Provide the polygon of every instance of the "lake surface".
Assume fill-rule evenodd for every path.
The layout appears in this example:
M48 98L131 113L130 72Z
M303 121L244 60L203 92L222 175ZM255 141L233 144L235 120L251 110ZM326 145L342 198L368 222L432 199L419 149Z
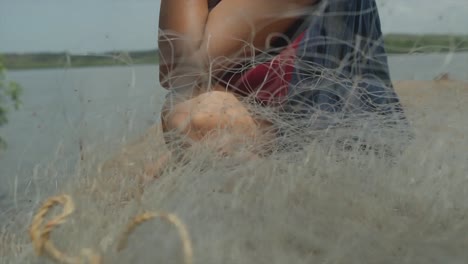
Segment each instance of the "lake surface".
M158 84L156 66L135 66L128 67L31 70L8 72L8 78L18 82L25 88L22 97L23 105L19 111L11 112L9 116L10 122L0 129L0 135L8 142L8 148L0 153L0 198L11 194L13 189L22 190L16 186L22 186L30 179L39 180L46 177L50 180L50 175L59 178L70 173L75 167L80 158L80 147L102 159L118 150L122 144L136 138L158 120L160 107L164 99L165 92ZM403 55L392 56L388 59L393 80L430 80L442 72L449 72L455 79L468 80L468 53L459 53L455 54Z
M20 83L25 88L21 98L23 104L20 110L10 112L8 124L0 129L0 134L7 142L8 146L6 150L0 152L0 192L13 189L15 185L33 177L37 180L45 177L44 173L50 168L50 173L60 177L67 174L74 169L80 157L80 146L98 156L115 152L121 144L142 134L158 118L159 108L166 92L157 85L157 66L136 66L134 67L118 67L67 69L32 70L8 72L9 78Z

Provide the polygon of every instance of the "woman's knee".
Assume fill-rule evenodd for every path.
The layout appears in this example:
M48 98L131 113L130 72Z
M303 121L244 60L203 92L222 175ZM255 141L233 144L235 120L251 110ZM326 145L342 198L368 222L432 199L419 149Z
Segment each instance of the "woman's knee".
M241 127L253 129L255 125L253 118L243 103L233 94L229 92L219 91L211 91L213 92L203 94L196 98L196 99L191 118L191 125L195 128L200 130L209 131L217 129L229 129L231 132Z
M188 132L189 130L201 133L206 133L217 129L226 128L232 128L236 130L241 128L246 129L254 129L255 123L245 106L240 102L236 96L231 93L222 91L212 91L204 93L185 101L172 105L169 110L167 107L163 111L162 120L167 130L171 130L176 129Z

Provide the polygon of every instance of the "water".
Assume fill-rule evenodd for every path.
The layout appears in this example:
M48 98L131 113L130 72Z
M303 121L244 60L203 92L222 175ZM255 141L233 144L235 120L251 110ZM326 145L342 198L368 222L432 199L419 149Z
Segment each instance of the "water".
M0 197L10 195L13 190L21 190L20 186L27 184L28 179L45 177L40 171L54 175L59 178L72 172L80 158L80 148L102 159L116 151L124 144L138 137L149 127L157 122L161 104L164 99L165 91L157 85L157 66L136 66L132 67L121 67L33 70L9 72L7 77L20 83L25 89L22 97L23 105L20 111L10 113L10 122L4 127L0 128L0 134L8 143L7 151L0 151ZM456 79L468 80L468 53L452 54L408 55L390 56L389 61L393 80L430 80L440 72L448 72ZM51 169L47 170L49 164Z
M53 162L53 172L57 177L71 173L80 159L80 148L103 158L118 149L122 144L136 138L158 119L159 107L164 98L164 90L157 86L157 68L153 66L137 66L131 67L31 70L12 72L8 73L9 78L20 83L25 88L21 98L23 104L20 110L9 114L10 122L0 130L1 135L7 142L8 148L0 153L0 193L10 191L20 182L32 177L38 171L43 171Z

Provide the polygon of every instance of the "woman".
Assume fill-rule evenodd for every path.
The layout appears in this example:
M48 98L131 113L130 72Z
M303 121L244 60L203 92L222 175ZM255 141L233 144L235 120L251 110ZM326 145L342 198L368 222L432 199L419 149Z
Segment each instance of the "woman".
M258 139L269 140L279 132L269 133L272 124L255 117L241 101L244 96L253 96L259 104L273 107L290 117L295 116L293 123L307 123L309 128L328 128L365 113L404 118L399 102L391 84L375 0L220 0L216 1L198 0L161 0L159 48L160 52L160 80L162 85L170 91L163 109L162 126L166 135L180 134L188 146L199 141L210 141L221 138L223 143L217 141L222 151L227 151L240 140ZM331 114L339 114L340 120L330 118ZM177 141L168 137L166 143Z

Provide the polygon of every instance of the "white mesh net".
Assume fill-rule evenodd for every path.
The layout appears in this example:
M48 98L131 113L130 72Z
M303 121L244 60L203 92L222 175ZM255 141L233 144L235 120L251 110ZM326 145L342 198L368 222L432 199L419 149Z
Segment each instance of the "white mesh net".
M51 259L49 252L40 257L35 254L28 232L33 217L47 197L65 193L74 201L75 209L60 227L54 227L50 236L40 236L43 241L52 241L59 250L74 258L87 259L81 250L86 248L101 256L103 263L374 263L464 263L468 260L467 213L467 120L468 86L465 80L409 81L403 82L389 79L404 66L408 72L427 63L412 65L409 58L425 61L415 55L389 55L389 70L374 1L351 1L335 1L312 8L311 27L304 28L304 39L296 50L301 55L298 60L281 62L295 68L290 78L281 80L290 85L281 105L262 105L257 89L240 99L253 116L271 122L275 138L236 141L229 154L217 151L224 142L223 136L182 150L178 159L170 159L154 181L141 180L146 165L165 155L168 147L157 125L166 93L157 83L157 67L131 65L124 67L75 69L69 68L53 71L13 71L9 78L18 78L25 87L51 87L23 99L26 108L11 117L26 120L19 125L2 128L7 138L39 124L47 128L42 132L22 137L29 146L20 148L11 143L2 158L2 174L9 175L0 185L0 263L48 263ZM147 211L175 214L187 231L194 254L188 254L180 226L157 220L142 224L128 237L127 246L121 251L115 250L120 238L132 217ZM221 68L208 74L235 87L235 82L225 77L247 72L254 66L274 61L277 52L258 52L257 56L241 61L220 57L213 64L228 60L240 67ZM440 64L455 53L431 54L433 63ZM179 148L186 138L168 133L169 142ZM247 154L260 148L267 149L268 154L253 159ZM444 64L467 68L468 64L453 59ZM287 76L283 65L277 68L280 78ZM39 133L50 134L49 141L40 142L45 136ZM457 53L455 57L467 59L466 53ZM58 215L62 209L56 209L50 215ZM255 50L249 44L243 50ZM27 106L34 99L41 102ZM182 78L174 74L166 78ZM394 47L387 43L385 50Z

